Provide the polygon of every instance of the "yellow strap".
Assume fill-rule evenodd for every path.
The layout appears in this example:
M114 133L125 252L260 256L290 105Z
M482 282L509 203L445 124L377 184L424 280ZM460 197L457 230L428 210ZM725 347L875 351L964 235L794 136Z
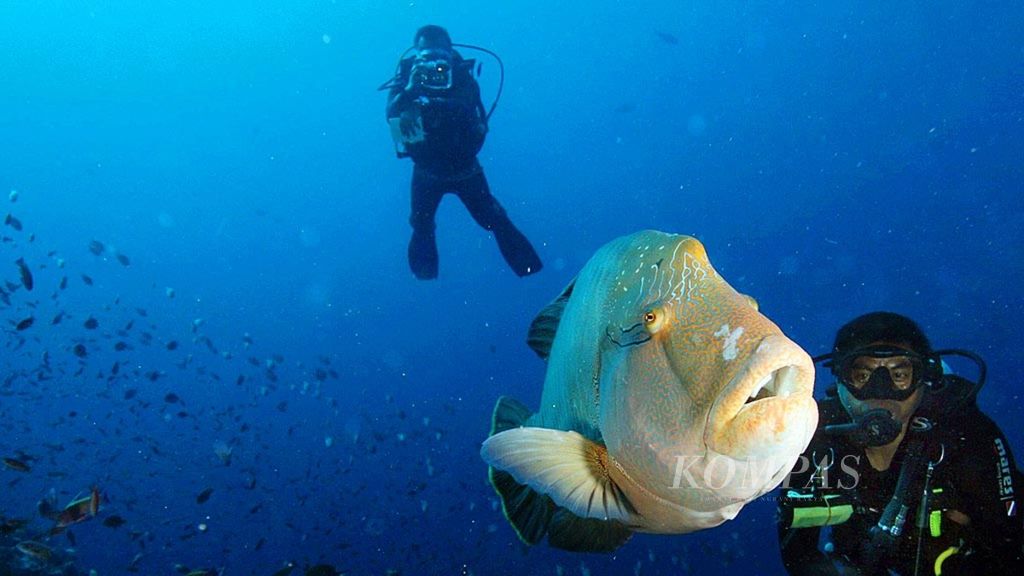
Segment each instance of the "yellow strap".
M934 566L934 574L937 576L941 576L942 572L942 565L945 560L949 557L959 552L959 548L954 546L951 547L939 554L935 561Z

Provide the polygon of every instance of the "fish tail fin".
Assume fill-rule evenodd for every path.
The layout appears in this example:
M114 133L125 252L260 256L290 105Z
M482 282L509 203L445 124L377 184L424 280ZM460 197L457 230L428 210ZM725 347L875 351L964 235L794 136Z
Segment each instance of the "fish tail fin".
M533 415L529 408L514 398L503 396L498 399L492 415L492 424L489 437L507 430L524 426L529 418Z
M535 491L526 485L520 484L508 473L489 466L489 480L501 499L504 514L521 540L530 546L541 541L547 532L551 518L557 508L550 498ZM530 410L520 402L512 398L503 396L497 401L492 418L491 436L507 430L523 426L532 414Z

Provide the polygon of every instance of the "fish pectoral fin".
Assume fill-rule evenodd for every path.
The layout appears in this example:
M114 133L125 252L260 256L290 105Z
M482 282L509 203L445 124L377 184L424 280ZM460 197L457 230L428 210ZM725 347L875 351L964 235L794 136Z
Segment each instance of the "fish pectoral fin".
M563 311L573 291L576 280L575 277L558 297L542 309L531 323L528 331L527 342L530 348L542 359L547 359L560 322Z
M576 432L532 427L522 427L501 432L487 439L482 446L481 455L490 466L511 475L515 481L551 498L555 504L582 518L619 521L628 525L637 512L624 493L609 474L610 460L605 447L588 439Z

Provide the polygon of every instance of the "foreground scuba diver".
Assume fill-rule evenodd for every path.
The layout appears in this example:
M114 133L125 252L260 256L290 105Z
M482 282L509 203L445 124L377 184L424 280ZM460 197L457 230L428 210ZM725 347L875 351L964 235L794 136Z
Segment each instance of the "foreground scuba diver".
M1022 527L1018 504L1022 482L1006 439L994 422L982 413L974 402L986 376L984 362L972 353L960 350L933 351L927 337L911 319L889 312L874 312L854 319L838 331L832 353L814 360L825 360L839 383L820 404L821 424L805 454L780 491L779 536L783 562L790 574L815 575L1020 574L1022 569ZM978 383L944 372L942 356L964 356L979 364ZM819 550L821 528L830 527L829 542Z
M386 117L391 127L398 157L411 157L413 161L411 225L413 232L408 251L409 264L415 276L423 280L437 278L438 258L435 236L435 216L442 197L450 192L458 196L478 224L494 234L503 257L517 275L526 276L541 270L542 263L529 241L513 224L500 204L491 194L482 168L476 156L483 145L497 98L489 111L485 110L478 85L473 75L474 61L463 59L453 46L478 50L494 55L491 51L462 44L453 45L446 29L429 24L419 29L414 36L414 55L400 60L395 76L379 88L389 90Z

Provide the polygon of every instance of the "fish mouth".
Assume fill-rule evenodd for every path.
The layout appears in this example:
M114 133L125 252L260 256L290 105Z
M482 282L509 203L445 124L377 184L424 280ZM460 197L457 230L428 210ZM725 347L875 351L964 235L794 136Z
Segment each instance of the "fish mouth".
M742 458L771 457L781 452L790 452L796 445L801 452L806 446L817 424L817 408L813 399L814 365L808 354L788 338L779 333L763 339L744 366L738 371L724 388L709 413L705 439L707 446L716 452Z

